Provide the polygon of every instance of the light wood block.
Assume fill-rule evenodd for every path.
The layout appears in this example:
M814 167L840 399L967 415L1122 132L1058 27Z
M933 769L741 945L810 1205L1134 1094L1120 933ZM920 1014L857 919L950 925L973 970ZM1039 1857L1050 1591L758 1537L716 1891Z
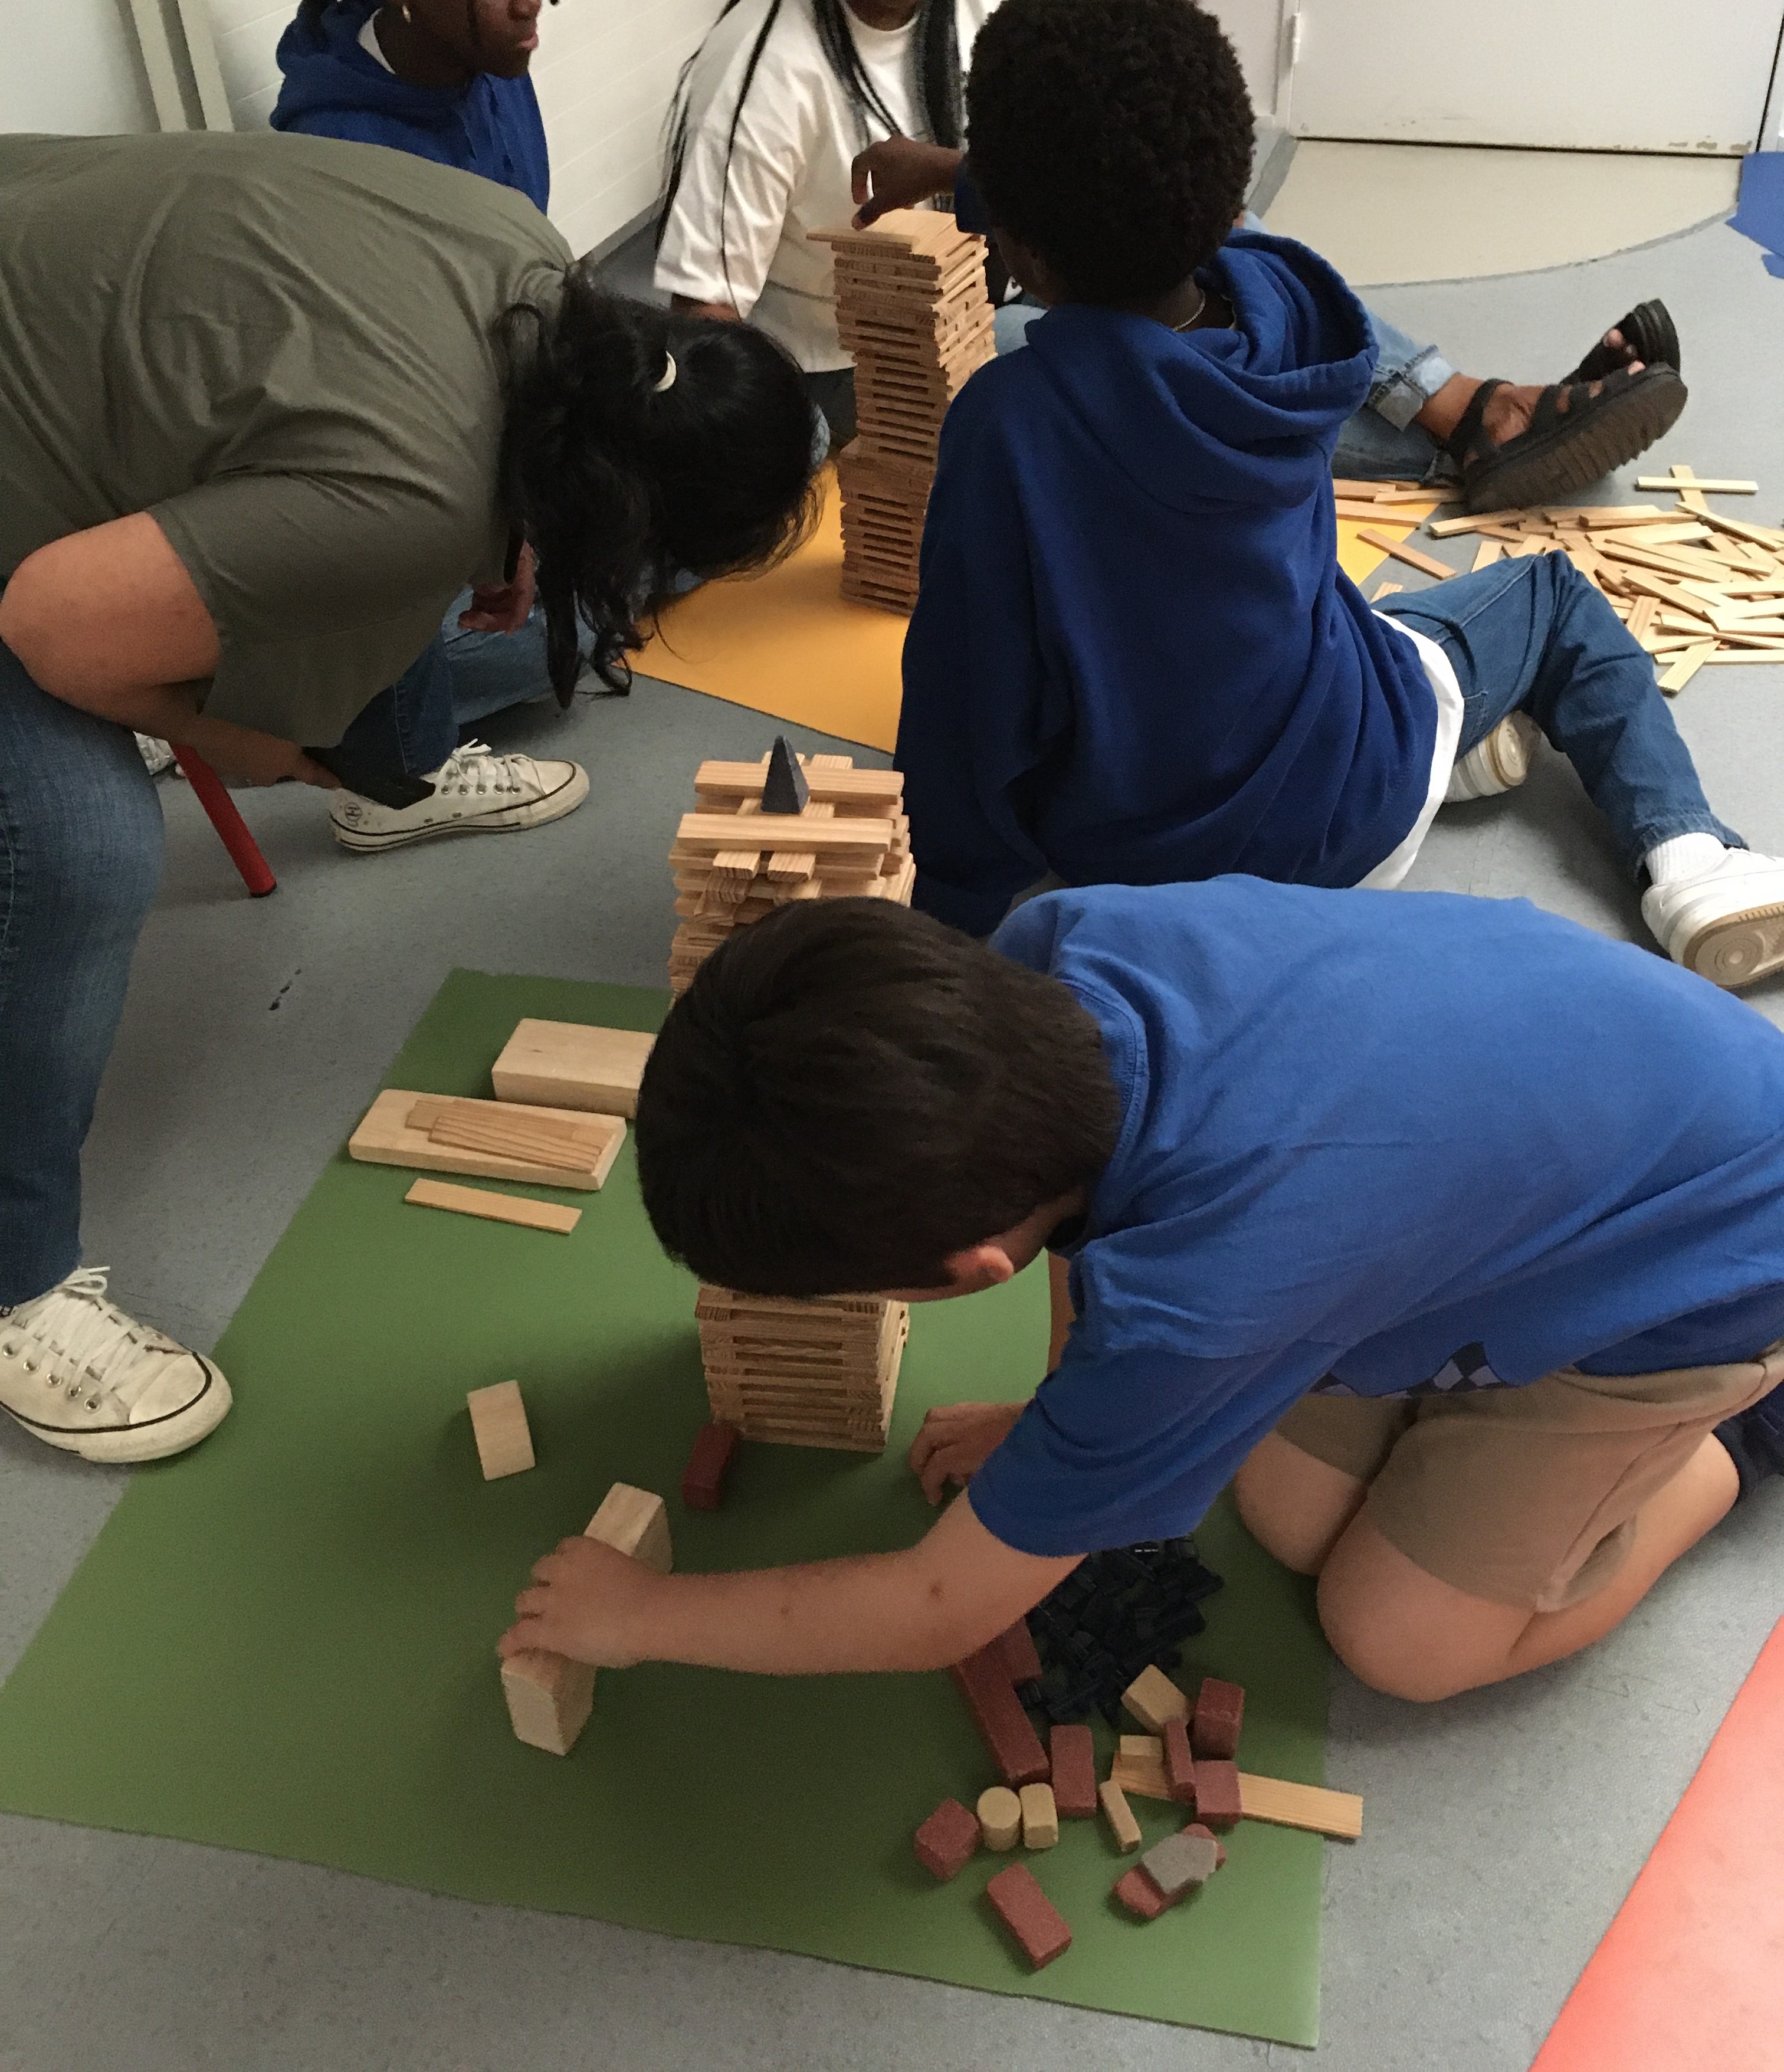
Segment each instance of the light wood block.
M1447 580L1457 573L1456 569L1375 528L1365 526L1359 528L1359 540L1379 548L1384 553L1406 565L1441 580Z
M618 1482L613 1485L586 1529L585 1536L594 1538L666 1575L672 1571L672 1552L667 1509L660 1495Z
M417 1179L404 1198L407 1202L559 1234L569 1234L581 1219L582 1210L521 1197L512 1197L441 1182Z
M1125 1794L1169 1802L1171 1797L1161 1753L1151 1758L1124 1753L1117 1754L1112 1769L1111 1780L1120 1786Z
M1713 643L1700 643L1686 650L1659 678L1659 688L1668 695L1675 695L1687 685L1700 668L1714 655L1716 649Z
M588 1123L543 1118L536 1111L511 1104L463 1100L450 1103L428 1127L430 1142L450 1148L474 1150L516 1159L531 1159L554 1170L588 1171L616 1147L615 1133Z
M586 1191L600 1189L623 1141L626 1125L615 1116L595 1117L561 1108L530 1108L520 1112L553 1125L593 1129L603 1146L593 1158L578 1166L557 1166L536 1158L511 1156L436 1143L430 1133L442 1115L454 1107L496 1107L496 1104L458 1103L449 1098L391 1088L379 1096L348 1141L348 1154L356 1161L485 1178L516 1180Z
M1363 1827L1363 1800L1359 1795L1239 1772L1240 1802L1245 1818L1317 1832L1337 1840L1359 1840Z
M1387 582L1379 584L1372 594L1370 601L1372 604L1387 596L1403 593L1404 586L1398 582Z
M1638 476L1636 486L1638 489L1651 491L1677 489L1680 479L1688 479L1692 488L1700 493L1738 495L1757 495L1758 485L1756 481L1736 479L1711 479L1695 477L1689 470L1675 470L1671 475Z
M510 1380L469 1392L467 1402L484 1480L494 1480L534 1468L535 1456L524 1406L517 1382Z
M509 1657L501 1664L501 1681L516 1737L529 1745L557 1756L569 1756L591 1711L595 1677L594 1669L545 1651L528 1650Z
M1024 1848L1032 1851L1051 1848L1058 1844L1059 1832L1056 1805L1050 1785L1043 1782L1023 1785L1018 1793Z
M655 1038L646 1033L528 1018L521 1019L492 1067L491 1081L497 1099L503 1102L541 1103L558 1108L631 1118L635 1116L639 1083Z
M1129 1712L1153 1734L1161 1733L1165 1720L1173 1718L1189 1719L1193 1709L1186 1695L1155 1666L1149 1666L1122 1694L1122 1702Z
M1478 541L1471 570L1478 572L1494 564L1501 558L1504 552L1503 544L1497 540L1488 538Z
M1128 1853L1138 1848L1142 1838L1141 1828L1128 1803L1123 1787L1112 1777L1099 1785L1099 1800L1112 1837L1120 1850Z
M1432 537L1445 538L1479 532L1488 527L1506 525L1523 516L1521 508L1510 508L1505 509L1445 520L1433 520L1426 528Z
M1013 1849L1021 1836L1022 1822L1021 1803L1017 1793L1005 1786L994 1786L980 1794L976 1810L986 1848L998 1853Z

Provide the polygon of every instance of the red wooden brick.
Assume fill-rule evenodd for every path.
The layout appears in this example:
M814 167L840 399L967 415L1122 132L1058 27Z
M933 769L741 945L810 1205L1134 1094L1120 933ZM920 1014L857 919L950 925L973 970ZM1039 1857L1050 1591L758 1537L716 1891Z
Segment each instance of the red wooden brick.
M1019 1619L994 1642L1012 1683L1017 1685L1041 1678L1042 1672L1041 1662L1026 1619Z
M1112 1887L1112 1896L1129 1912L1145 1922L1154 1919L1173 1902L1167 1900L1149 1874L1141 1867L1137 1866L1123 1875Z
M688 1508L716 1511L721 1505L725 1477L739 1435L734 1427L715 1421L703 1426L697 1438L680 1485L682 1500Z
M1185 1721L1179 1718L1165 1720L1161 1737L1166 1784L1172 1799L1193 1806L1196 1803L1195 1767Z
M980 1838L979 1823L975 1815L952 1798L944 1799L915 1832L912 1844L918 1860L940 1881L953 1878L977 1851Z
M1021 1946L1032 1968L1038 1970L1070 1948L1072 1938L1069 1926L1053 1906L1025 1865L1012 1864L989 1880L984 1894Z
M1206 1677L1200 1686L1190 1729L1194 1753L1198 1759L1237 1759L1245 1698L1243 1687L1215 1678Z
M1198 1761L1194 1766L1196 1811L1200 1822L1212 1829L1223 1830L1234 1826L1243 1814L1236 1764L1228 1760Z
M1051 1781L1057 1811L1061 1817L1094 1818L1099 1806L1094 1740L1089 1726L1079 1725L1054 1725L1050 1730Z
M1207 1827L1198 1823L1190 1823L1182 1832L1215 1840L1216 1848L1216 1868L1223 1868L1227 1858L1225 1847Z
M952 1667L949 1672L968 1704L987 1749L1005 1782L1013 1786L1048 1780L1049 1761L1008 1676L996 1642Z

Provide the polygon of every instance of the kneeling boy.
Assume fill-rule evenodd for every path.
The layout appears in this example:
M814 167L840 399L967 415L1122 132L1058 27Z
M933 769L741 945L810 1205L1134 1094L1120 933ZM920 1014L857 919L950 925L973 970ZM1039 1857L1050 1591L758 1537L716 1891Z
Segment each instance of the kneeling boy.
M1334 442L1368 394L1376 353L1366 311L1327 263L1288 239L1228 230L1242 200L1253 134L1242 77L1217 23L1186 0L1005 0L978 37L968 85L970 163L1012 269L1050 310L1027 330L1027 346L976 372L947 417L922 551L920 598L909 628L898 750L919 869L916 904L980 935L1035 882L1156 883L1239 873L1321 886L1397 885L1456 775L1457 797L1503 789L1523 764L1494 754L1502 726L1543 733L1572 761L1633 878L1647 882L1643 917L1674 959L1727 985L1784 968L1784 862L1750 853L1711 811L1644 652L1564 555L1523 559L1413 593L1374 613L1338 568L1330 470ZM1591 411L1677 377L1655 368L1564 394ZM1482 388L1457 436L1478 439L1494 397Z
M1246 1522L1282 1560L1321 1577L1320 1611L1334 1647L1359 1675L1387 1692L1429 1699L1512 1675L1598 1638L1784 1450L1784 1036L1746 1008L1659 960L1517 902L1305 890L1233 877L1199 886L1054 893L1026 904L988 947L883 902L801 902L736 934L705 963L664 1024L642 1084L635 1131L646 1205L664 1244L706 1280L763 1294L873 1292L917 1301L967 1295L1010 1278L1045 1249L1068 1266L1075 1315L1059 1363L1026 1405L960 1404L927 1418L911 1456L931 1501L962 1479L968 1491L913 1549L771 1571L661 1577L580 1538L541 1560L502 1648L539 1646L603 1665L657 1659L776 1673L925 1667L956 1660L1012 1623L1090 1551L1190 1531L1235 1473Z

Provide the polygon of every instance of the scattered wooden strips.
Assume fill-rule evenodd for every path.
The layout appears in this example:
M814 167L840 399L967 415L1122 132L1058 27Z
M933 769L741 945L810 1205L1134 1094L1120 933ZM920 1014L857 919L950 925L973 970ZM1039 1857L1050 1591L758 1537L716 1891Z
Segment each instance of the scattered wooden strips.
M1363 542L1378 547L1391 557L1439 580L1446 580L1457 572L1442 561L1425 554L1377 528L1365 526L1359 528L1358 537Z

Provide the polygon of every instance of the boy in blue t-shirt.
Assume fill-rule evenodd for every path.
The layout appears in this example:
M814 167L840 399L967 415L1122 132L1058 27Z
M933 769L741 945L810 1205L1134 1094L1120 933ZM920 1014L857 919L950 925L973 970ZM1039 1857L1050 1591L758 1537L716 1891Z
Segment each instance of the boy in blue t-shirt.
M1009 269L1048 308L1014 351L975 373L947 413L927 520L896 750L919 869L915 904L981 935L1035 882L1153 884L1243 872L1291 883L1388 887L1400 882L1445 796L1477 797L1520 780L1538 729L1569 757L1637 882L1648 925L1675 960L1730 986L1784 967L1784 862L1750 853L1712 812L1644 652L1564 554L1515 560L1370 607L1338 565L1330 462L1341 430L1368 396L1376 353L1367 312L1327 263L1290 240L1230 229L1244 192L1253 130L1237 62L1215 22L1184 0L1005 0L979 35L968 82L969 163ZM1674 370L1646 367L1544 394L1528 430L1501 422L1511 391L1477 384L1450 442L1460 459L1498 439L1536 465L1564 438L1601 463L1683 398ZM1535 493L1513 473L1499 479L1500 504Z
M635 1137L646 1207L664 1245L707 1281L768 1295L873 1292L917 1301L972 1294L1051 1253L1063 1354L1027 1404L958 1404L927 1417L910 1457L932 1503L962 1480L968 1491L913 1549L769 1572L663 1577L581 1539L541 1560L503 1650L537 1645L601 1664L653 1658L776 1673L921 1667L956 1660L1012 1623L1090 1551L1189 1532L1230 1479L1253 1534L1291 1566L1321 1575L1320 1613L1335 1649L1363 1679L1391 1693L1430 1699L1507 1677L1597 1639L1757 1477L1783 1462L1784 1035L1741 1005L1650 956L1516 902L1308 890L1235 876L1195 886L1054 892L1021 908L989 947L883 902L799 902L735 935L705 964L663 1027L639 1092Z

